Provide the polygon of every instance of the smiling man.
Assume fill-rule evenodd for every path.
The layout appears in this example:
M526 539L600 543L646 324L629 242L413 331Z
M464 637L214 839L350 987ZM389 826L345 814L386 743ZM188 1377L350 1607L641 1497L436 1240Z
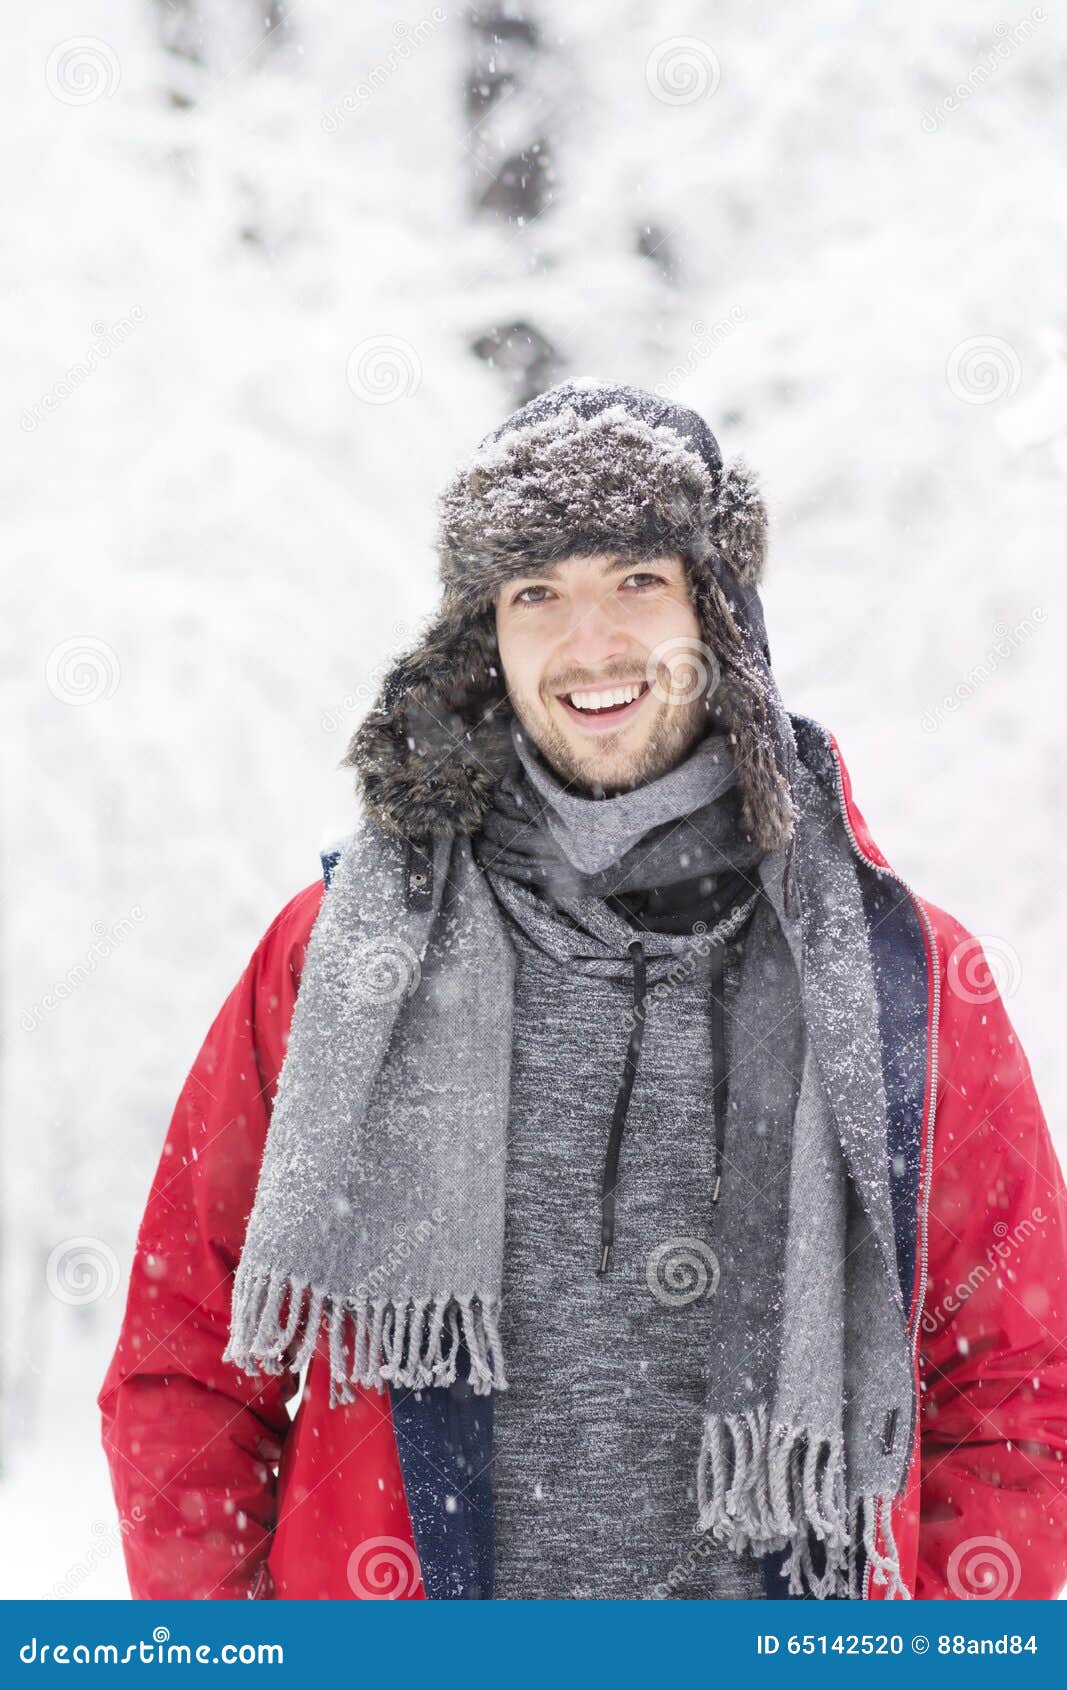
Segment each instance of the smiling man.
M553 565L543 578L521 578L500 593L496 619L497 638L511 706L545 760L573 787L601 796L637 787L674 766L708 725L708 693L698 620L693 609L684 561L679 555L650 559L647 567L635 571L628 556L609 555L569 559Z
M133 1594L146 1597L750 1599L1053 1596L1063 1582L1067 1323L1064 1189L1031 1076L976 938L901 882L869 836L832 734L785 709L774 680L760 598L767 520L754 480L693 411L632 388L576 381L543 393L490 434L444 490L439 517L443 604L416 647L396 662L348 750L363 800L358 828L270 927L211 1029L178 1102L138 1242L123 1328L100 1399Z

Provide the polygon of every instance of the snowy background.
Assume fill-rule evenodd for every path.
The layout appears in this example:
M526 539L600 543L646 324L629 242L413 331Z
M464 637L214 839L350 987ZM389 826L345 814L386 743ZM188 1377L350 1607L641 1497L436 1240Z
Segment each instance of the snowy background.
M0 1231L5 1292L0 1417L5 1596L101 1597L126 1593L94 1402L117 1331L135 1232L176 1094L211 1019L277 908L318 874L318 847L350 828L355 800L338 760L390 654L409 644L435 600L431 501L460 455L525 395L570 373L626 379L690 402L761 472L775 527L764 602L785 699L835 730L873 833L899 873L985 938L1063 1153L1066 1149L1062 1061L1063 565L1067 446L1062 169L1067 25L1047 12L936 0L901 11L855 0L766 5L539 0L505 8L317 0L26 0L0 16L0 165L5 183L2 502L9 614L5 616Z

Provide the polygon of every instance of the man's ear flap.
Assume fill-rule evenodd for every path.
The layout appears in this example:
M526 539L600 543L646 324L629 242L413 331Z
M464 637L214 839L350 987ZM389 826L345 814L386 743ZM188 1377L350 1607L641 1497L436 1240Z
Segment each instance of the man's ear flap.
M397 660L386 676L375 705L353 735L341 765L356 769L357 783L368 812L386 829L407 839L425 839L452 832L475 833L492 802L492 793L514 754L510 736L511 708L506 697L495 636L495 610L485 607L473 616L454 600L445 606L414 649Z

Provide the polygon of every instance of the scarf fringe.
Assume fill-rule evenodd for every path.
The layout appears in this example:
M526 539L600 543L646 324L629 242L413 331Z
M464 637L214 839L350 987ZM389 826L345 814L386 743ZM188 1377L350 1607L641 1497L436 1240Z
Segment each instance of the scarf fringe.
M782 1570L791 1596L859 1599L859 1548L865 1551L874 1582L887 1585L886 1599L908 1599L890 1522L891 1498L864 1494L850 1505L846 1496L844 1450L840 1438L815 1436L809 1427L772 1424L766 1404L739 1413L706 1417L698 1467L698 1526L736 1554L750 1553L757 1557L788 1549ZM884 1555L876 1548L875 1533L880 1522L886 1546ZM823 1546L823 1571L815 1566L815 1543Z
M330 1362L330 1407L354 1401L359 1385L383 1392L387 1384L415 1389L450 1385L456 1380L459 1352L465 1344L469 1357L469 1384L477 1395L507 1388L500 1340L498 1301L472 1294L405 1299L338 1297L298 1277L242 1267L236 1276L231 1313L231 1333L223 1358L255 1377L300 1371L311 1358L325 1322Z

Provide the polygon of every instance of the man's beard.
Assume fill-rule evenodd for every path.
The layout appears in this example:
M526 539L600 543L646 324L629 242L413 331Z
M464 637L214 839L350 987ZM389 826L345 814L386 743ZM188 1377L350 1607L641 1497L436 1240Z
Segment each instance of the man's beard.
M535 716L521 696L513 696L511 702L522 729L560 779L584 796L605 797L644 785L678 765L707 730L710 720L708 697L702 695L679 706L660 702L659 713L646 739L621 769L617 764L605 779L603 760L594 745L587 757L578 756L553 720Z

